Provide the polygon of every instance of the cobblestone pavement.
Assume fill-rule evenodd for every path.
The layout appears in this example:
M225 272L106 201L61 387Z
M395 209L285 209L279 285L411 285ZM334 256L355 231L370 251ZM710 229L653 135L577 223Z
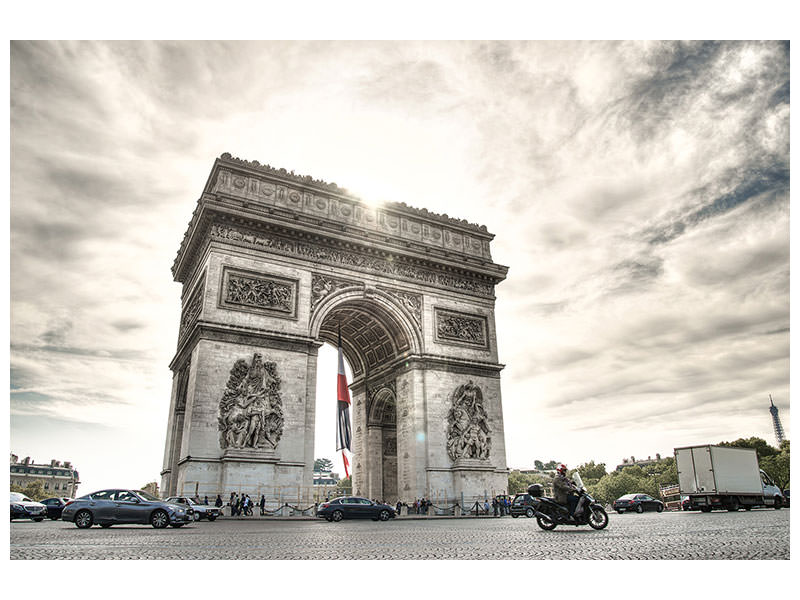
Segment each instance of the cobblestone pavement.
M402 517L388 522L350 521L331 523L321 520L222 519L212 523L203 521L180 529L155 530L148 526L119 526L81 530L66 521L12 522L10 530L10 559L435 559L789 559L789 510L755 510L747 512L611 514L606 530L560 526L553 532L540 531L534 518L439 518L417 519Z

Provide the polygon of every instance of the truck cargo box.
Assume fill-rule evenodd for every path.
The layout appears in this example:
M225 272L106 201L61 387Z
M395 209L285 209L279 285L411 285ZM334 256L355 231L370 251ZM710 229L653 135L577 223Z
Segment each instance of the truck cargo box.
M676 448L675 453L680 490L682 494L715 494L762 495L763 491L756 451L750 448L740 448L705 445L692 447Z

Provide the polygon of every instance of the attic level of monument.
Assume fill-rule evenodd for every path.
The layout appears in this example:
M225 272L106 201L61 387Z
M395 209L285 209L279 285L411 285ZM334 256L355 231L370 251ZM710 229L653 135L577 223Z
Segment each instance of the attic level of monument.
M374 207L365 204L329 184L223 155L215 163L182 242L172 270L176 281L185 282L191 275L196 260L211 236L223 237L227 242L251 241L264 249L292 252L288 245L253 237L260 231L272 235L307 239L327 246L408 265L428 265L431 269L464 273L468 279L483 280L489 293L478 291L481 296L493 297L492 287L504 279L508 269L492 262L489 245L494 236L480 226L395 203ZM220 223L220 215L232 225L228 230L212 229L210 223ZM344 255L344 262L361 269L365 260ZM373 262L378 272L385 269L383 265ZM413 275L412 280L425 280ZM391 276L403 275L392 271Z

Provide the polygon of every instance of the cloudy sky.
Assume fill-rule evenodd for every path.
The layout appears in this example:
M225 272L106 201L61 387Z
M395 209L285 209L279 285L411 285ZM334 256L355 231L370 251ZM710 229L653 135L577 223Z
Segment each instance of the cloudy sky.
M160 477L180 308L180 285L172 281L170 267L213 162L223 151L336 183L367 201L399 201L486 225L497 237L492 244L494 261L510 267L508 279L497 287L496 311L508 464L515 468L530 467L535 459L616 464L625 456L670 455L676 446L759 436L775 444L768 409L771 392L789 433L789 49L778 42L673 43L461 42L73 43L32 42L11 44L10 446L22 458L71 460L80 471L84 492L110 485L138 486ZM333 410L323 406L336 374L330 351L321 354L317 455L333 457Z

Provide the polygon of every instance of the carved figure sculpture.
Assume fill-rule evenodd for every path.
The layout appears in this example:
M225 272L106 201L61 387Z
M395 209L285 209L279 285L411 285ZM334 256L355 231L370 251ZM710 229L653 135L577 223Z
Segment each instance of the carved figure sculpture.
M276 448L282 434L284 421L280 393L280 379L277 374L275 363L263 362L261 354L255 353L249 367L244 359L238 359L234 365L220 403L218 425L220 432L220 444L221 448Z
M447 449L449 457L454 461L460 458L475 459L488 459L491 446L491 440L487 413L483 405L483 400L481 388L471 381L456 388L451 397L452 404L447 417Z

